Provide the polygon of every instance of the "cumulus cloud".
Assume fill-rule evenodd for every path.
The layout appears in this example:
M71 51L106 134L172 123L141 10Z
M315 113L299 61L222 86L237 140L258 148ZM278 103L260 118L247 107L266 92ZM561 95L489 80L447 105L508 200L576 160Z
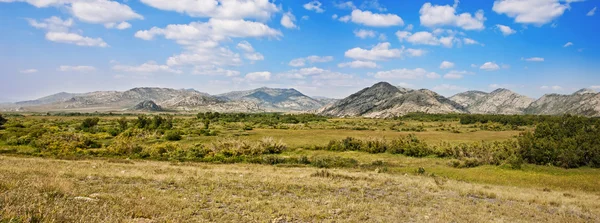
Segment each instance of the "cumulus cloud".
M164 28L154 27L148 30L142 30L135 33L135 37L146 40L150 40L157 36L161 35L168 39L179 41L179 43L196 40L203 40L220 41L231 37L235 38L256 37L266 37L277 38L282 36L281 32L270 27L262 23L243 20L233 20L211 19L206 22L193 22L189 24L171 24Z
M143 17L134 11L128 6L117 1L103 0L25 0L1 0L0 2L25 2L39 8L50 7L50 6L63 8L63 9L71 14L79 20L84 22L98 24L105 24L108 28L116 27L124 30L128 23L122 23L128 20L139 19L143 19ZM121 24L115 25L120 22Z
M95 67L91 66L73 66L63 65L58 68L58 71L67 72L88 72L95 71L96 69Z
M325 10L320 7L322 7L322 3L316 0L309 2L303 5L303 6L305 9L310 11L314 11L318 13L323 13Z
M181 70L173 69L166 65L160 65L153 61L150 61L137 66L121 65L114 65L112 68L113 70L122 72L139 73L157 73L161 72L166 73L172 73L181 74L182 72Z
M348 1L344 2L334 3L334 6L339 9L348 9L352 10L357 8L353 2L351 1Z
M36 69L24 69L26 70L21 70L18 72L25 74L37 73L39 71Z
M443 61L440 65L440 69L449 69L454 67L455 65L454 63L447 61Z
M429 72L422 68L410 69L402 68L404 69L398 69L387 71L380 71L374 74L374 77L380 79L421 79L425 78L434 79L440 78L440 75L434 72Z
M473 15L469 13L465 13L457 14L456 9L457 5L453 6L447 5L433 5L428 2L423 5L419 11L420 15L420 21L423 26L431 27L446 26L452 26L459 27L465 30L482 30L485 28L484 23L485 19L483 10L479 10Z
M562 47L566 47L573 46L573 43L572 42L568 42Z
M238 42L237 48L242 50L244 53L245 58L249 60L254 61L264 60L264 56L260 53L256 52L250 43L244 40L239 43Z
M376 36L376 32L371 30L369 30L359 29L354 31L355 36L360 38L363 39L370 38L374 38Z
M425 54L425 50L415 49L407 49L403 48L399 49L390 48L391 44L388 42L383 42L385 43L380 43L370 49L365 49L357 47L349 50L345 52L345 56L357 60L366 60L373 61L386 60L398 58L402 58L404 56L421 56Z
M265 71L263 72L254 72L246 74L245 79L251 81L269 81L271 78L271 72Z
M446 84L441 84L443 85L438 85L433 87L433 90L435 91L450 92L454 92L465 91L468 89L466 88L454 85Z
M511 28L511 27L499 24L496 25L496 26L498 30L500 30L503 35L506 36L511 35L516 33L516 31Z
M296 24L295 23L296 19L294 15L290 12L286 12L282 17L280 23L285 27L289 29L293 29L298 28Z
M45 36L47 40L55 42L72 44L80 46L101 47L108 47L108 43L104 42L102 38L94 38L82 36L78 34L74 33L56 32L48 32Z
M349 67L350 68L377 68L378 66L375 62L369 61L363 61L357 60L355 61L343 63L338 64L338 67L343 68Z
M563 15L566 9L570 9L570 3L576 1L572 0L563 1L555 0L496 0L493 5L493 11L499 14L504 14L514 19L516 23L526 24L543 25L548 23Z
M334 58L331 56L320 56L313 55L306 57L302 58L298 58L291 60L288 64L291 66L296 67L300 67L305 66L307 62L312 64L313 63L323 63L333 61Z
M356 9L352 11L351 15L341 17L339 20L345 22L351 21L354 23L363 25L367 26L378 27L403 26L404 22L402 18L394 14L383 14L375 13L368 11L363 11L359 9Z
M139 0L143 3L152 7L163 10L179 12L194 17L225 19L237 20L240 19L256 19L266 21L275 13L279 12L279 8L275 4L268 0L204 0L200 1L196 0L180 0L176 1L170 0Z
M493 62L488 62L484 63L484 64L480 66L480 69L488 71L494 71L500 69L500 66Z
M529 58L522 58L522 60L524 60L528 62L544 62L544 58L538 57L533 57Z
M58 17L53 16L42 21L38 21L33 19L27 19L30 25L35 28L47 30L47 32L45 36L47 40L55 42L63 43L72 44L80 46L103 47L108 47L108 43L104 42L102 38L96 38L86 37L74 32L70 31L70 30L74 23L72 19L64 20Z
M395 34L401 42L406 41L416 45L432 45L434 46L441 45L445 47L452 47L455 42L460 42L460 39L456 38L453 36L437 37L432 33L425 31L417 32L413 34L413 33L406 31L399 31Z
M479 45L483 46L484 44L478 42L478 41L468 38L463 38L463 43L467 45Z

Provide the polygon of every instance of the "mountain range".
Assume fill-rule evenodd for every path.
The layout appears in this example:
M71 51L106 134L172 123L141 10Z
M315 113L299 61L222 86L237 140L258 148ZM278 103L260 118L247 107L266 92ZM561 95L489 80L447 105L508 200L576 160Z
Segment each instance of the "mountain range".
M208 111L225 112L304 112L339 117L349 117L358 116L380 118L399 116L415 112L420 112L436 114L453 113L494 114L538 114L549 115L572 114L590 116L600 116L600 94L590 89L583 89L568 95L548 94L538 99L530 98L502 88L489 93L481 91L468 91L449 97L445 97L427 89L410 89L392 85L386 82L380 82L340 100L322 97L310 97L294 89L261 88L244 91L237 91L216 95L212 95L192 89L146 88L135 88L125 91L101 91L75 94L63 92L33 100L0 105L0 111L31 111L35 112L48 111L120 111L149 112L153 111L190 112Z

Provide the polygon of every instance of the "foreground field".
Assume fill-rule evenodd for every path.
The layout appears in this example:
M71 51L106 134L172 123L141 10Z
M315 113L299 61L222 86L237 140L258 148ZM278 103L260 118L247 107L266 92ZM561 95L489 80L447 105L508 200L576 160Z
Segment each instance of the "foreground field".
M374 171L361 171L353 169L322 170L308 167L284 167L244 164L210 164L112 160L69 161L33 158L25 158L0 156L0 221L15 222L165 222L223 222L227 221L244 222L419 222L427 221L459 222L595 222L600 221L600 197L598 193L573 190L555 190L512 187L462 182L428 175L378 173Z

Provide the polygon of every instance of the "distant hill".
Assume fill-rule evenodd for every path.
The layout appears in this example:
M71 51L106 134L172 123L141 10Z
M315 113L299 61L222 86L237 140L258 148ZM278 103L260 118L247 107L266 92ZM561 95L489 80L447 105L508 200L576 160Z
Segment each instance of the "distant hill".
M261 88L245 91L238 91L217 95L218 97L226 99L230 101L244 101L256 103L261 108L268 110L281 111L305 111L314 110L322 107L325 103L307 96L294 89L280 89L263 87Z
M381 82L362 90L329 106L322 108L318 114L342 117L347 116L384 117L390 117L408 114L414 112L437 113L464 113L464 107L432 91L424 89L418 90L405 89L396 87L386 82Z
M533 102L525 111L525 113L530 114L559 115L557 114L574 114L590 116L600 116L600 94L590 89L582 89L570 95L552 94L548 94Z
M480 114L523 114L525 109L535 100L518 94L507 89L500 88L490 93L488 93L477 91L470 91L458 94L450 97L451 100L464 106L469 113Z
M140 111L163 111L163 109L151 100L146 100L141 102L132 108L133 110Z

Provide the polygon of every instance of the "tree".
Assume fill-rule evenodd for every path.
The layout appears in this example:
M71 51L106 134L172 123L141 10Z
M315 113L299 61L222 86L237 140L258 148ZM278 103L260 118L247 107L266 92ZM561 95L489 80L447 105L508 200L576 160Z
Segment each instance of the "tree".
M211 122L219 119L220 115L220 113L216 112L215 113L211 112L206 112L208 113L198 113L197 118L203 120L203 121L205 125L205 129L209 129L210 124Z
M1 115L3 114L0 114L0 115L0 129L2 129L4 124L8 121Z

